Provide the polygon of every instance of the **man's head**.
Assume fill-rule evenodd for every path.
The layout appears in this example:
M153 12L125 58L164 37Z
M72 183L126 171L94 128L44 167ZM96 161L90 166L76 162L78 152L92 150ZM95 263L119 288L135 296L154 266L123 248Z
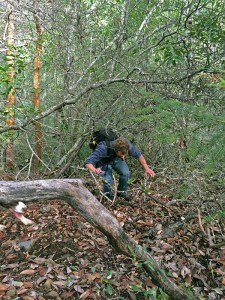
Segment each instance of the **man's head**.
M123 159L124 159L127 154L128 154L129 148L129 143L125 138L119 137L121 138L116 139L114 142L112 147L115 152L117 156Z

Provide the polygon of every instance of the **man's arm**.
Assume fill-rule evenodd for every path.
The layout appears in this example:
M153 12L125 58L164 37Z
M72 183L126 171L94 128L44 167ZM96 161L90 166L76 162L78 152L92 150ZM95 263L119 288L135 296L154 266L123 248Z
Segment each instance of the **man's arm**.
M142 165L143 169L144 169L146 174L148 174L152 177L156 176L155 175L155 172L151 169L149 168L148 164L147 164L145 159L143 155L141 154L138 159L140 164Z
M96 168L95 165L103 158L107 156L107 149L106 142L100 142L97 146L96 148L86 160L85 163L85 167L89 169L90 171L94 173L99 174L102 172L101 168Z

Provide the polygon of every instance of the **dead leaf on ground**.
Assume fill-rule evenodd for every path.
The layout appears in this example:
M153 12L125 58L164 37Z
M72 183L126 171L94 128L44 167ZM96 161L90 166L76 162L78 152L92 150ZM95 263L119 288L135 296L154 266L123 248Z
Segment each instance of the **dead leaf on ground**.
M30 275L35 273L36 271L32 269L29 269L25 270L19 273L22 275Z

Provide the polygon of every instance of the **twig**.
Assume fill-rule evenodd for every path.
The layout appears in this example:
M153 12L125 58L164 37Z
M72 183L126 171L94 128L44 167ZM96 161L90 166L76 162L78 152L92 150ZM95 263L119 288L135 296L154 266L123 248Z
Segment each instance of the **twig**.
M198 213L198 217L199 225L204 235L208 237L209 246L213 248L219 248L225 245L225 241L220 242L222 243L215 244L213 243L212 238L210 231L210 230L207 226L207 234L203 227L201 219L201 214L199 209L197 209Z
M94 180L96 184L96 186L98 189L101 195L107 199L108 201L113 202L110 198L109 200L109 197L106 196L105 193L102 192L99 187L99 184L95 177L93 173L89 170L89 172Z
M144 193L150 198L159 204L165 207L168 205L159 200L154 197L147 192L143 189L141 188L140 190Z
M198 216L198 220L200 228L205 236L207 236L207 235L203 227L201 217L201 213L199 209L200 208L197 208Z
M204 279L200 276L196 274L192 277L195 278L201 281L207 289L210 289L210 287Z
M114 188L114 195L112 203L112 206L114 204L117 196L117 188L116 179L114 175L113 174Z
M212 240L211 233L210 235L210 230L207 226L207 233L210 247L211 246L215 245L214 244Z
M216 249L217 248L222 248L220 247L225 246L225 241L224 241L220 242L221 243L211 245L211 247Z

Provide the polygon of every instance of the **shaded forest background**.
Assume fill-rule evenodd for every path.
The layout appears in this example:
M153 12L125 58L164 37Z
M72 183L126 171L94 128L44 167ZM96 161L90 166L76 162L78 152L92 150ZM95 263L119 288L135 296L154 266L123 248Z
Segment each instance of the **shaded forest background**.
M168 186L168 193L175 198L192 200L199 205L220 208L224 199L224 148L225 144L224 129L224 103L225 27L223 19L224 1L89 1L70 0L66 1L0 1L1 16L0 89L1 98L0 115L1 163L2 169L13 172L17 179L32 179L35 173L40 178L45 174L57 177L83 177L83 161L90 152L87 143L94 129L108 126L113 128L121 135L128 138L140 148L157 175L155 180L173 179L174 187ZM9 103L9 92L13 93L13 102ZM137 177L137 171L133 171L131 180ZM11 22L11 37L8 29ZM10 152L6 150L10 144Z
M0 0L1 21L0 54L0 178L4 178L5 173L17 180L25 180L55 178L85 178L89 188L117 218L136 241L148 245L148 249L156 252L159 260L168 259L168 248L172 257L180 260L175 271L186 266L194 278L192 267L207 273L199 279L203 284L189 283L204 295L212 291L210 299L221 299L224 288L224 226L225 212L224 208L225 180L224 176L225 120L224 90L225 86L225 46L224 1L196 0L185 1L103 0L22 1ZM84 161L91 151L88 144L93 131L103 127L111 127L120 135L130 139L142 152L156 176L150 179L145 178L137 161L127 159L132 172L129 186L136 199L126 204L115 201L115 206L99 197L96 187L96 180L83 166ZM67 207L56 201L51 204L31 206L28 211L38 225L23 231L18 224L11 224L5 212L1 221L6 229L1 234L2 247L0 257L2 261L22 262L21 267L28 257L22 257L10 244L24 236L33 238L37 232L42 243L37 243L32 251L36 256L45 255L47 260L52 255L61 259L62 241L72 248L76 239L80 239L80 255L88 256L92 250L85 243L85 233L81 227L87 227L88 240L95 240L99 232L90 233L91 227ZM173 224L179 232L174 238L162 243L162 230ZM101 237L100 242L104 244L102 274L98 274L100 280L110 260L106 252L111 250ZM201 256L210 263L206 269L194 265ZM74 225L68 221L68 216L77 221L79 233L74 231ZM49 229L54 224L53 236L49 236ZM55 239L61 230L63 239ZM130 270L130 261L122 268ZM92 296L97 299L98 294L96 289ZM140 283L146 280L140 274ZM112 256L113 264L119 259ZM109 287L105 284L104 296ZM95 254L99 259L99 247ZM8 283L8 274L3 280ZM83 290L84 282L79 283ZM175 273L173 280L179 278ZM63 298L73 297L68 294ZM193 263L189 263L197 255Z

